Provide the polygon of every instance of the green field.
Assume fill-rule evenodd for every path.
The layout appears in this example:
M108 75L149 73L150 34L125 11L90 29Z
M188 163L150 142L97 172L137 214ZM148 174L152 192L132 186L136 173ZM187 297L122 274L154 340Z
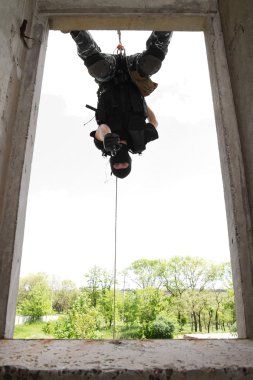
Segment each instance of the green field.
M29 323L18 325L15 326L14 335L13 339L56 339L54 336L44 333L42 329L47 324L44 322L32 322L34 323ZM112 333L110 329L103 331L103 339L112 339Z
M28 323L15 326L14 335L13 339L50 339L54 338L54 337L44 333L42 329L43 327L46 323L42 322L36 322L32 323Z
M15 326L14 335L13 339L57 339L52 335L50 335L43 332L43 328L46 324L46 322L32 322L34 323L29 323L18 325ZM125 331L124 328L121 332L117 331L116 338L119 339L129 339L129 330ZM102 335L102 339L112 339L112 333L111 329L106 329L108 330L103 330ZM174 336L174 339L182 339L184 334L188 334L192 333L189 328L177 336ZM225 332L223 331L218 331L223 333ZM207 333L207 331L204 332Z

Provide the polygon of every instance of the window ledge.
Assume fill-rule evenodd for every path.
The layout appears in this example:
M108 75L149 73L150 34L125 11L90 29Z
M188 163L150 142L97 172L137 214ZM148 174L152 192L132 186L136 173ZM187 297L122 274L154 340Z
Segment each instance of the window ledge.
M247 340L170 340L122 341L95 341L73 340L0 340L0 380L5 379L11 380L22 379L75 379L125 379L148 379L152 380L167 379L175 380L184 379L207 379L253 379L253 341Z

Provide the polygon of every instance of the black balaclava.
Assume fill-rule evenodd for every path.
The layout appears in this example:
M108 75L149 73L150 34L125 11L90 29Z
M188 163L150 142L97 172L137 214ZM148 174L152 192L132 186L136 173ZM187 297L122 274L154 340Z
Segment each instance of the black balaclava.
M115 156L110 157L110 160L111 170L114 175L119 178L124 178L131 173L131 164L132 160L128 152L128 149L126 144L122 144L121 149L119 150ZM130 165L126 168L120 169L116 169L112 166L117 163L127 163Z

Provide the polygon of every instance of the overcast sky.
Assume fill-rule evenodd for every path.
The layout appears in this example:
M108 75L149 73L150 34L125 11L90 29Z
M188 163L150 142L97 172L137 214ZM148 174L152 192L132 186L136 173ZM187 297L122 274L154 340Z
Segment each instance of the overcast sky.
M118 238L117 251L119 272L138 258L161 258L169 260L174 255L202 256L206 259L220 262L229 260L228 238L220 166L204 38L202 33L188 33L178 32L173 35L168 54L160 71L152 79L159 83L157 90L145 100L155 113L159 122L158 131L161 138L149 144L142 156L134 155L131 175L122 180L118 180ZM83 126L94 115L93 111L86 109L85 104L96 106L96 95L97 87L76 53L76 45L69 35L58 32L50 32L43 82L29 194L21 271L21 275L43 271L65 279L72 279L79 285L83 284L83 276L93 264L109 270L113 269L114 249L115 179L110 174L108 162L95 147L89 133L97 127L95 121ZM142 51L150 32L123 32L122 40L128 55ZM104 52L113 53L119 39L116 32L92 32L95 39Z

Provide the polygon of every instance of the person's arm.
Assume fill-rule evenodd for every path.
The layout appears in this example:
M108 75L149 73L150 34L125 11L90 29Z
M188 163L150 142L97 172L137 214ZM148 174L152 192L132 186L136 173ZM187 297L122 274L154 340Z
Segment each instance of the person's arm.
M95 135L96 139L102 142L104 141L104 136L109 133L111 133L111 131L110 127L106 124L101 124L97 129Z
M158 127L158 122L154 113L147 104L146 107L147 105L147 117L149 122L156 128Z

